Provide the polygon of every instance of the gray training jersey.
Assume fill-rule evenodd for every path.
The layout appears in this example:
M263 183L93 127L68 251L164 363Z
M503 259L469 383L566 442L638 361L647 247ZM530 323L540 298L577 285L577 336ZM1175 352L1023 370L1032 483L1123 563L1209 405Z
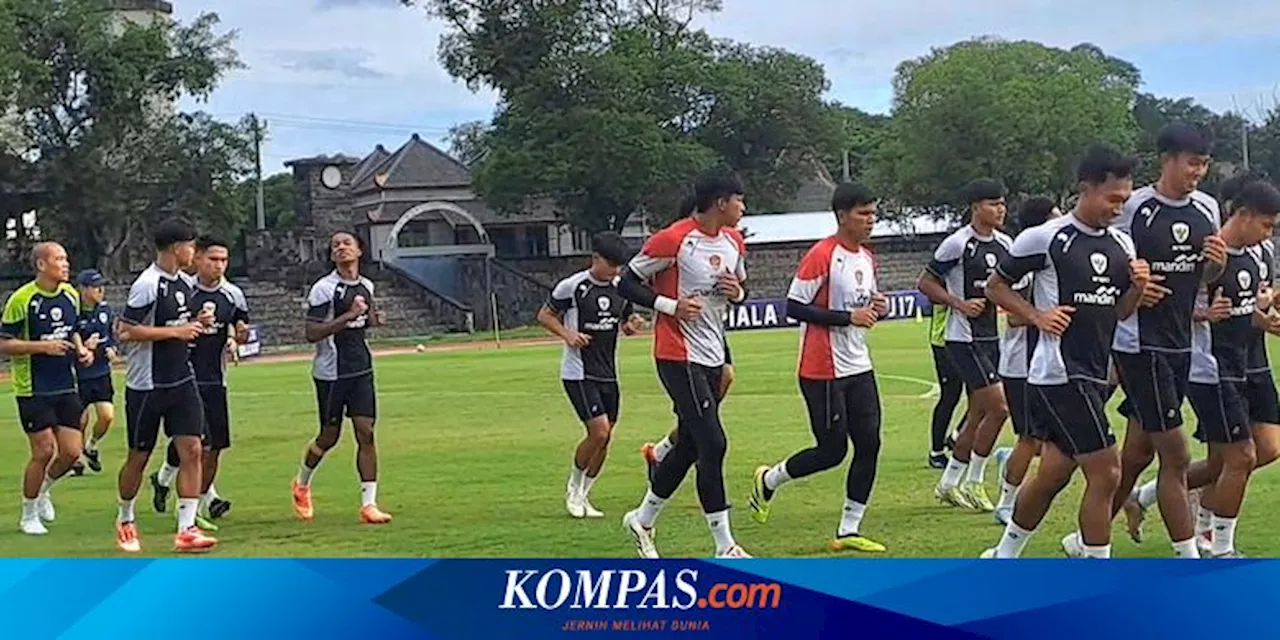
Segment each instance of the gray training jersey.
M193 279L185 273L168 274L153 263L132 283L124 312L120 317L121 322L142 326L159 327L181 326L192 322L197 314L193 309ZM127 359L126 387L138 391L148 391L178 386L194 379L194 373L189 361L189 342L182 340L125 342L125 355Z
M950 294L962 299L980 299L985 297L985 283L996 267L1008 254L1012 241L1009 236L999 231L994 231L990 237L979 236L972 225L966 225L944 239L925 269L943 282ZM949 314L945 331L945 340L949 342L971 343L977 341L991 341L998 340L996 305L988 303L981 314L974 318L968 318L963 313L953 312Z
M604 382L617 381L616 364L616 348L619 329L632 315L632 304L621 296L614 282L601 282L591 277L590 272L584 270L562 280L554 289L547 304L560 314L565 327L590 337L590 342L583 348L564 346L561 370L562 380L588 380Z
M349 322L338 332L316 343L316 350L313 363L313 377L318 380L327 381L357 377L372 373L372 355L366 339L366 330L369 320L369 311ZM312 322L327 322L341 316L350 310L357 297L363 297L370 311L374 308L374 283L365 277L352 281L343 280L335 270L317 281L312 287L308 296L307 321Z

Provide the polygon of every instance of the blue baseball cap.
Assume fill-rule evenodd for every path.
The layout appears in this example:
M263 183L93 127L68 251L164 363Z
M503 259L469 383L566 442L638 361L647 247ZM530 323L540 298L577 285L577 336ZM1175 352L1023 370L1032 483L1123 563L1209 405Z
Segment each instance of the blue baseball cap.
M81 287L100 287L106 285L106 279L100 272L94 269L87 269L78 273L75 279L76 286Z

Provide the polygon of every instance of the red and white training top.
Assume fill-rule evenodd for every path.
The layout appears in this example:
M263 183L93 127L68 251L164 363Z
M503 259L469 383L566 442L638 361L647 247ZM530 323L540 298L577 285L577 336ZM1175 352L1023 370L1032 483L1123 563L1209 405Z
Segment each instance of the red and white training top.
M655 358L660 361L685 362L711 367L724 365L724 314L729 304L727 298L716 290L720 274L735 273L742 283L746 281L744 238L736 229L722 228L715 236L704 233L693 218L684 218L653 234L628 267L643 280L650 281L654 290L658 295L673 299L694 295L701 297L704 305L700 316L691 322L661 313L655 315Z
M788 298L804 304L845 313L870 304L872 295L877 289L874 256L866 247L851 252L833 236L817 242L803 258L789 289ZM854 326L829 326L805 323L801 327L801 344L798 377L815 380L831 380L860 374L872 370L872 365L866 341L866 329Z

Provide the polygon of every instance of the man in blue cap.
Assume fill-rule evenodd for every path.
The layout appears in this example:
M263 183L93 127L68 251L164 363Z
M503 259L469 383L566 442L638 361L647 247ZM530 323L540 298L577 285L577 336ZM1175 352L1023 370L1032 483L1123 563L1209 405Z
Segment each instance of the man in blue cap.
M81 311L76 330L87 345L92 337L98 338L98 347L91 364L87 367L78 366L76 371L79 395L84 409L80 424L83 429L87 430L91 414L96 418L92 432L85 441L83 452L84 458L92 472L100 472L102 468L98 445L110 428L114 420L114 389L111 374L111 363L118 361L116 337L113 330L114 314L104 300L106 280L98 270L86 269L76 276L75 283L80 295Z

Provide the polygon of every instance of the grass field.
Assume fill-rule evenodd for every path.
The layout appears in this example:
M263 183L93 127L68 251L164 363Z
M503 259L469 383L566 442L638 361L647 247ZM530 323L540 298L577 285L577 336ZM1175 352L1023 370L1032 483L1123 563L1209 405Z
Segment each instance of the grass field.
M317 517L308 524L293 519L288 486L317 421L307 361L245 364L230 371L234 447L225 455L218 489L235 507L221 523L219 556L297 556L560 557L631 556L630 540L619 529L620 516L639 501L646 487L639 444L660 437L672 424L671 406L655 379L648 336L622 341L623 408L611 458L593 494L594 504L607 513L605 520L572 520L563 511L563 492L571 451L581 434L558 382L558 345L389 356L378 358L380 475L379 504L396 517L388 527L358 525L359 489L354 469L354 445L348 433L320 468L313 483ZM797 337L793 330L736 333L731 337L739 379L722 412L731 442L726 467L736 537L750 553L763 557L831 555L827 543L838 520L843 497L844 467L782 489L767 527L751 522L745 507L752 469L810 445L811 438L794 377ZM891 556L975 556L996 541L1001 531L989 514L967 513L936 504L931 493L939 473L925 466L933 375L922 324L907 321L885 324L873 331L872 352L880 377L885 420L879 473L863 533L888 544ZM0 515L0 556L112 556L117 472L123 451L123 423L103 446L106 474L64 479L52 492L59 515L46 537L26 537L17 532L20 475L28 447L16 423L13 401L4 400L0 412L0 486L9 487ZM1244 553L1270 556L1280 553L1280 475L1268 469L1255 476L1238 536ZM713 550L690 477L657 523L659 551L668 556L707 556ZM1054 557L1060 537L1072 529L1081 483L1079 478L1054 507L1027 554ZM145 482L137 507L145 555L168 555L174 514L155 514ZM1171 552L1158 517L1148 518L1147 543L1135 547L1116 525L1115 556L1170 556ZM986 476L993 499L999 491L993 462ZM1124 427L1112 412L1117 433Z

